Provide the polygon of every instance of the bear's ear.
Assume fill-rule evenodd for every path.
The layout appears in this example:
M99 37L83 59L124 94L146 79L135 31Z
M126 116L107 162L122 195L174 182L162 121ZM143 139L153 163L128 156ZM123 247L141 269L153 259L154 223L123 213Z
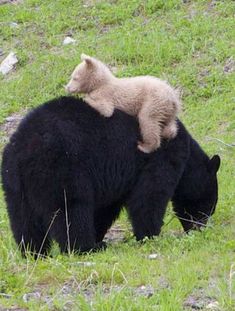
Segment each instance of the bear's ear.
M81 55L81 60L86 62L86 64L90 66L91 65L93 65L94 61L95 60L91 57L83 53Z
M216 173L218 170L220 166L220 161L221 163L220 157L217 155L215 155L209 160L208 167L209 172Z

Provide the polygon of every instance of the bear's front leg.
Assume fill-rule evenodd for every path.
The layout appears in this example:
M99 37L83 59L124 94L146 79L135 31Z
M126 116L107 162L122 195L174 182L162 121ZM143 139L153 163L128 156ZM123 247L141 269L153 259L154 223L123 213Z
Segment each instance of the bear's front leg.
M156 166L155 164L152 168L146 171L140 176L138 181L135 187L132 191L126 203L127 209L132 225L135 236L137 240L142 240L146 237L151 238L160 234L161 228L163 224L163 220L168 202L171 196L170 189L165 188L166 184L162 180L162 176L157 174ZM163 172L164 174L164 167Z
M103 99L95 98L95 96L87 94L84 99L90 106L96 110L102 115L105 117L111 117L114 111L114 106L112 102L108 102Z

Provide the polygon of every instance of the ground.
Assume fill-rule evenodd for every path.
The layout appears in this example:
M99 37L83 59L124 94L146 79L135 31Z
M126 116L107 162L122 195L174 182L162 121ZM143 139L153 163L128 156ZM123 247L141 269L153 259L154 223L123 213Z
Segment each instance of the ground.
M234 180L235 156L234 138L235 130L235 25L234 20L235 2L231 0L166 0L150 0L74 1L70 0L46 1L33 0L9 1L0 1L0 62L13 50L20 61L9 74L0 77L0 145L1 151L20 118L30 109L49 99L65 93L63 86L68 82L70 75L82 52L93 55L107 63L120 76L150 74L166 79L173 85L181 89L184 108L180 118L209 155L219 154L223 162L219 174L219 200L217 210L207 229L186 236L169 206L161 236L143 244L137 243L133 237L130 225L124 212L107 237L108 247L105 252L80 256L60 254L56 244L49 259L35 261L30 257L22 259L12 237L2 192L0 192L0 310L154 310L165 311L196 310L216 310L231 311L235 309L235 184ZM77 41L68 45L62 45L66 35Z

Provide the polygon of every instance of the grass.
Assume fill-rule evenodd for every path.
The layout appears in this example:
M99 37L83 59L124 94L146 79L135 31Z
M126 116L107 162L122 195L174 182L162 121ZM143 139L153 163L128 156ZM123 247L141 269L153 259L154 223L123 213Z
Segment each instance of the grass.
M219 154L223 160L219 174L219 199L217 211L209 225L202 233L195 232L186 236L169 208L161 236L141 245L132 237L131 228L124 213L118 221L126 241L111 242L105 252L80 256L60 254L57 245L53 247L51 258L35 261L29 256L22 260L12 237L2 192L0 194L0 309L43 310L148 310L170 311L191 310L197 307L203 310L210 306L212 310L235 310L235 216L234 181L235 153L233 148L235 129L235 63L235 33L234 20L235 2L231 0L218 1L200 0L190 1L172 0L126 1L122 0L104 1L78 1L64 0L52 1L26 0L22 3L0 5L0 47L5 52L0 61L11 51L15 51L19 60L15 70L5 76L0 76L0 122L4 123L5 118L14 113L20 113L56 96L64 94L63 86L67 81L82 52L96 56L110 65L117 68L118 76L126 76L150 74L166 79L173 85L182 88L184 108L181 118L191 133L200 143L209 155ZM63 46L62 41L69 34L77 41L74 45ZM6 133L2 130L0 137L1 149L6 141ZM152 260L147 257L156 252L157 258ZM15 28L11 22L18 23Z

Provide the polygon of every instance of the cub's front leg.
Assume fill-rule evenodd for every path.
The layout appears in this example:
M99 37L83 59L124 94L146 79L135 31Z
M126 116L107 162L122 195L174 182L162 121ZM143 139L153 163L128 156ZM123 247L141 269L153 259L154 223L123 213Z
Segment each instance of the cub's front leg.
M90 106L96 110L102 115L105 117L111 117L114 111L114 106L112 102L109 102L104 99L101 99L97 97L96 98L94 93L94 95L87 94L84 99L86 103L90 105Z

